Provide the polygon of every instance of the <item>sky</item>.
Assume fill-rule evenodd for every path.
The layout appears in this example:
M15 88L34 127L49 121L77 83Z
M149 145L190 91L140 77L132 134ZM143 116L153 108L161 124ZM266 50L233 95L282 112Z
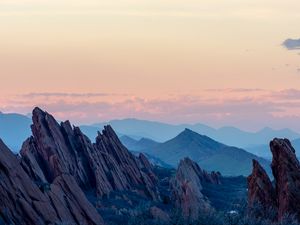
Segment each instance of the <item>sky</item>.
M300 131L300 38L299 28L300 14L300 0L294 0L168 0L32 0L0 0L0 111L28 114L34 106L39 106L52 113L60 119L69 119L76 124L87 124L114 119L135 118L160 121L174 124L199 122L218 127L228 125L234 126L247 130L255 130L268 126L275 128L289 128Z

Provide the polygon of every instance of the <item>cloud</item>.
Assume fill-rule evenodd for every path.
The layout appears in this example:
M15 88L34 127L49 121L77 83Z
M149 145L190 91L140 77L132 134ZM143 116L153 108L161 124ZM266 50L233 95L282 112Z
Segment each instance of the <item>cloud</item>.
M4 98L0 98L1 111L6 112L16 112L26 114L36 106L40 107L55 115L59 121L68 119L77 125L82 124L87 124L115 119L130 118L134 118L167 122L172 123L194 123L199 122L215 126L231 125L246 129L258 129L265 126L271 126L277 128L290 127L299 130L298 123L292 122L292 118L300 118L300 89L273 90L253 89L244 89L227 89L203 90L197 95L176 95L153 98L140 97L118 94L94 93L32 93Z
M300 39L286 39L283 43L282 45L289 50L295 50L300 49Z
M75 97L79 98L84 97L90 98L88 97L96 97L111 96L116 94L110 93L73 93L55 92L41 92L39 93L30 93L22 95L22 96L26 98L43 97Z

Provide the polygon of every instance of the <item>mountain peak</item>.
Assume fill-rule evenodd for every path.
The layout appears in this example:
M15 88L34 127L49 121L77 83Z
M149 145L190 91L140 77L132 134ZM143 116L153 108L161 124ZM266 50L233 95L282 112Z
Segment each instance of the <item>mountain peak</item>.
M184 131L183 131L178 135L182 135L195 136L203 136L201 135L198 133L197 133L194 131L188 128L185 128Z
M185 129L184 131L183 131L176 137L173 139L185 140L191 142L210 142L215 144L219 144L221 145L223 144L219 143L212 139L207 136L200 134L190 129L186 128Z

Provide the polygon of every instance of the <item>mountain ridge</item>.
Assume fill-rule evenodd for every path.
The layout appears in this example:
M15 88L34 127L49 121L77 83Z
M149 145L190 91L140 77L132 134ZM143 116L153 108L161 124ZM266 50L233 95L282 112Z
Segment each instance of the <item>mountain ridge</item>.
M286 129L275 130L271 128L264 128L256 132L247 132L237 128L230 126L223 127L216 129L200 123L192 124L188 124L174 125L152 121L133 119L118 120L112 120L111 122L97 123L93 125L80 125L81 130L92 140L95 140L98 131L103 129L104 125L111 124L114 128L119 137L125 135L135 139L139 139L144 138L151 139L157 142L163 142L173 138L180 133L183 129L187 128L206 135L217 141L230 146L234 146L248 150L259 145L263 145L275 137L283 137L292 140L300 138L300 134L289 129L285 128ZM29 136L31 132L29 127L31 123L31 119L24 115L13 113L2 113L0 116L0 135L4 141L14 152L18 152L21 148L23 140ZM14 118L13 120L8 120L7 117Z
M159 144L158 146L151 149L144 150L145 153L156 156L161 160L174 167L176 167L182 158L188 157L195 161L204 169L210 171L216 170L227 176L235 176L242 175L246 176L251 173L252 159L258 160L264 167L268 167L269 161L252 154L242 149L236 147L228 146L204 135L199 134L189 129L185 129L184 131L169 141Z

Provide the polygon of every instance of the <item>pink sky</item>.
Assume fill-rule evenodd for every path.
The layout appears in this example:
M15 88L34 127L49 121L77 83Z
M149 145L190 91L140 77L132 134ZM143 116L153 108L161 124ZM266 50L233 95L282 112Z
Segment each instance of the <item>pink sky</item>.
M88 123L119 118L133 117L175 123L190 123L201 122L215 126L232 125L251 130L267 126L278 128L289 127L300 131L297 121L300 114L300 56L298 51L285 49L281 44L286 38L300 38L298 29L300 2L295 0L281 1L267 0L263 2L256 0L230 0L222 2L215 0L198 1L194 0L179 1L155 0L118 0L114 1L90 0L83 1L75 0L2 0L0 4L0 77L1 81L0 98L0 110L4 112L29 113L36 104L64 119L70 118L76 123Z

